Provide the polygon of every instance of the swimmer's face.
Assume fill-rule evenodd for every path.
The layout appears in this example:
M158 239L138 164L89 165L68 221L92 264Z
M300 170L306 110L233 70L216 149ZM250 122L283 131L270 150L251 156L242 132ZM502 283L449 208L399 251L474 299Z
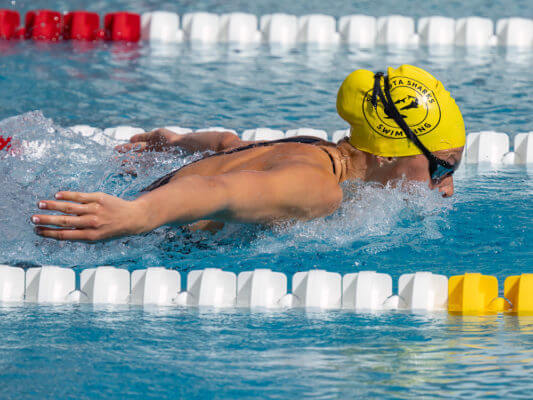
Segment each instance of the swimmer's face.
M379 161L380 167L376 172L375 179L384 183L390 180L405 178L411 180L424 182L428 182L431 189L438 189L444 197L449 197L453 195L454 191L454 187L453 176L448 176L444 178L436 184L431 181L429 174L429 162L424 155L400 157L387 159L381 158ZM437 157L453 165L455 165L461 161L463 147L438 151L432 153Z

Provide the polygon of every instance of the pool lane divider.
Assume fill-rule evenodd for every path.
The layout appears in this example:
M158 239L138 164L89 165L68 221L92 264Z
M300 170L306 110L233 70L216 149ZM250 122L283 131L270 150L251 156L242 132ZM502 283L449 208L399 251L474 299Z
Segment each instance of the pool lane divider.
M460 169L467 164L493 167L500 165L533 165L533 131L529 132L517 133L514 137L513 144L514 150L510 150L510 138L506 133L490 131L468 133ZM297 136L311 136L336 143L351 134L349 129L337 130L329 134L324 130L301 127L297 129L292 129L285 131L267 128L246 129L239 136L244 140L268 141ZM103 130L87 125L77 125L67 128L72 131L102 145L115 145L126 142L134 135L146 131L142 128L129 126L119 126L107 128ZM9 135L0 131L0 150L10 150L14 141ZM239 134L235 131L221 127L211 127L193 131L198 132L212 131L217 132L230 132ZM164 127L178 134L193 133L192 129L175 126Z
M533 49L533 20L525 18L502 18L495 23L488 18L472 17L456 19L437 16L419 18L416 24L414 18L398 15L393 15L376 18L371 16L355 14L341 17L338 21L331 15L313 14L300 16L278 13L264 15L259 18L253 14L237 12L220 15L206 12L185 13L181 18L177 13L162 11L147 12L142 15L123 11L106 14L101 28L99 14L87 11L72 11L64 14L51 10L31 10L26 13L24 26L20 27L21 18L17 11L3 8L0 12L0 39L31 39L41 41L78 40L94 41L100 40L136 42L142 40L149 42L172 43L187 41L193 43L236 43L241 44L266 43L292 47L300 42L332 47L340 43L365 48L381 45L396 47L431 46L438 47L447 46L482 47L499 46L526 49Z
M303 308L310 310L329 310L342 309L356 311L447 311L452 314L467 315L484 315L502 312L523 315L533 315L533 273L507 277L504 286L504 297L498 297L498 283L496 277L473 273L449 277L429 272L419 272L401 275L398 282L398 294L392 294L392 279L390 275L371 271L362 271L343 275L323 270L299 271L292 276L292 293L287 292L287 276L283 273L265 269L235 273L216 268L189 271L186 278L186 289L181 291L181 275L178 271L157 267L136 270L131 273L125 269L108 266L85 269L80 272L79 288L76 288L76 274L73 269L54 266L47 266L24 269L0 264L0 303L18 303L23 302L49 304L61 303L121 304L196 307L270 309Z
M518 133L514 136L513 144L514 150L510 150L510 139L508 134L500 132L487 131L473 132L467 135L461 168L466 164L479 165L533 165L533 131ZM276 140L287 137L300 136L311 136L336 143L349 135L351 130L347 129L336 130L329 135L325 130L302 127L297 129L292 129L285 131L261 127L260 128L244 130L240 135L243 140L250 141L255 140L259 141ZM134 135L145 131L141 127L121 126L107 128L103 131L97 128L86 125L77 125L69 128L74 132L96 141L101 144L115 144L128 141ZM236 131L222 127L212 127L195 130L195 132L213 131L218 132L227 131L237 134ZM175 126L164 127L178 134L192 133L192 129Z
M510 138L506 133L490 131L468 133L460 169L465 165L478 165L491 167L501 165L533 165L533 131L529 132L517 133L513 139L514 150L510 151ZM240 136L244 140L248 141L253 140L259 141L278 140L286 137L303 136L311 136L336 143L350 135L349 129L337 130L329 134L324 130L308 128L291 129L284 132L280 130L265 128L245 129ZM126 142L134 135L145 132L143 128L128 126L119 126L107 128L103 130L87 125L77 125L67 128L72 131L102 145L115 145ZM12 149L14 143L13 138L0 131L0 151ZM192 129L175 126L164 127L178 134L193 133ZM211 131L216 132L231 132L237 134L234 130L218 127L212 127L196 130L195 132Z
M31 39L37 41L57 42L63 40L72 40L95 41L99 40L137 42L141 39L141 16L135 13L125 12L106 13L102 29L100 23L100 17L97 13L85 11L74 11L63 14L52 10L32 10L25 13L24 26L20 27L20 15L14 10L0 10L0 39L10 40L15 39Z

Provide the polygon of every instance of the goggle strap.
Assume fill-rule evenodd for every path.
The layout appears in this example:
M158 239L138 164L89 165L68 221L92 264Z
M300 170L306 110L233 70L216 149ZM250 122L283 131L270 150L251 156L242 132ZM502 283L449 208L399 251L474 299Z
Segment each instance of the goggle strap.
M372 95L371 102L374 108L377 108L377 100L378 94L381 90L380 89L380 83L381 77L385 74L382 72L378 72L375 74L374 81L374 85Z
M427 158L445 167L453 170L453 166L447 162L436 157L426 148L412 131L403 118L394 104L390 92L390 85L388 77L381 72L377 72L375 76L374 86L371 100L374 107L377 107L377 97L379 97L383 104L385 113L394 119L394 120L406 135L422 152ZM382 91L380 81L384 75L384 79L385 95Z

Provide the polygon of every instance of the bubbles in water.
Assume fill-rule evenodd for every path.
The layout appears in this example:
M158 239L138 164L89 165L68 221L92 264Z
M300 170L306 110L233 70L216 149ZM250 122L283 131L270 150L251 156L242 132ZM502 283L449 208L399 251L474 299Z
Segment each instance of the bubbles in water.
M362 252L377 253L408 242L412 244L417 241L436 239L442 236L439 230L440 223L445 222L445 214L454 204L443 197L435 191L430 191L426 183L399 182L395 185L383 185L359 182L347 182L343 185L344 201L340 208L331 216L306 222L298 222L274 228L274 236L265 235L256 242L256 250L263 252L276 252L281 248L294 247L301 251L309 250L324 251L346 247Z

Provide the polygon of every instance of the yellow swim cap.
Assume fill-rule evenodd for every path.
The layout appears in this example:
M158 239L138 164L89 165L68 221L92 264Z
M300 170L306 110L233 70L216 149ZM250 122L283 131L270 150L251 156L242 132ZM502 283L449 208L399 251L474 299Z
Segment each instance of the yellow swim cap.
M462 147L465 143L465 131L464 122L460 111L454 100L437 79L422 69L409 65L402 65L398 69L388 68L387 72L390 85L390 93L394 104L407 124L428 150L432 152L440 150ZM406 156L421 154L421 150L409 139L395 121L385 113L383 104L379 99L375 108L371 102L374 83L374 73L367 70L356 70L346 78L339 89L337 99L337 110L340 116L351 125L350 143L358 149L375 155L387 157ZM383 89L383 80L380 81Z

